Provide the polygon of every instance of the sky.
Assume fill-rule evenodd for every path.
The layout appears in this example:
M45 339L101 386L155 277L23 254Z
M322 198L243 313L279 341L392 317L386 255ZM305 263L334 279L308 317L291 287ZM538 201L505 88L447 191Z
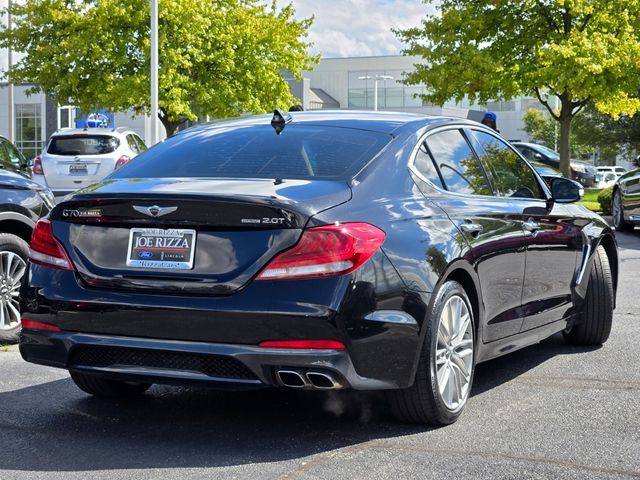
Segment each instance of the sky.
M400 54L404 46L396 37L390 28L405 28L419 26L421 21L427 13L434 13L435 6L426 4L418 0L278 0L279 5L292 3L296 11L297 18L307 18L313 15L315 20L309 31L309 40L314 44L311 50L311 54L319 54L325 58Z

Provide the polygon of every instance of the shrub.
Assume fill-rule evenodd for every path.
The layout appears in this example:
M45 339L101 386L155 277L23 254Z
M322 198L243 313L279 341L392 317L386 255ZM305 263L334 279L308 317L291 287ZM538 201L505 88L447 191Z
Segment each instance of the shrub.
M597 199L600 205L601 210L604 215L611 215L612 202L613 186L602 189L598 195Z

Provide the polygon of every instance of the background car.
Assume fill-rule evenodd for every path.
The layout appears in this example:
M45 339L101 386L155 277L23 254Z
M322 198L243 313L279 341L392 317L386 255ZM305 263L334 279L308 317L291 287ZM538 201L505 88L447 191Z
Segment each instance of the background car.
M568 342L581 345L601 344L609 338L617 279L617 248L612 230L598 215L572 203L580 197L576 183L566 178L550 179L550 188L506 141L484 125L462 119L387 113L328 111L285 113L276 110L273 116L251 117L188 129L155 146L99 183L69 196L37 224L31 244L29 282L24 285L21 353L27 361L68 369L77 386L92 395L109 396L142 394L154 383L195 383L227 388L281 387L320 390L386 390L394 414L402 421L442 425L454 422L463 410L471 390L475 365L563 331Z
M116 169L124 165L147 148L142 139L132 130L122 127L114 129L98 128L76 129L62 129L53 134L41 154L34 159L32 168L34 181L50 188L56 196L65 195L78 189L86 187L101 180Z
M627 171L624 167L620 166L597 166L596 168L598 172L602 174L611 172L616 174L619 176L623 175Z
M20 306L18 294L22 279L24 275L29 252L28 245L35 224L39 217L47 214L54 205L53 195L49 190L28 179L28 166L26 160L15 146L4 137L0 137L0 343L18 341L20 327Z
M518 142L512 142L512 145L517 148L520 152L527 160L539 162L550 166L559 170L560 158L558 153L542 145L532 143ZM602 176L597 171L593 165L587 162L572 159L570 164L572 179L578 181L586 187L596 187Z
M615 228L619 231L632 231L636 225L640 225L640 167L626 173L617 179L613 186L612 201L612 215Z

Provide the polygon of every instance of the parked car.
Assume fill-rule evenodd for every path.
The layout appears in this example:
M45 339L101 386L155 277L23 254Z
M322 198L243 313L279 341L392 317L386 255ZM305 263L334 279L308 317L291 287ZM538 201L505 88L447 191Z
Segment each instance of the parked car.
M539 162L531 161L530 160L530 164L534 169L543 179L547 184L550 189L552 184L552 183L555 178L562 177L562 173L558 170L554 168ZM584 198L584 190L583 186L579 182L572 180L576 185L579 191L580 198Z
M114 129L98 128L76 129L62 129L53 134L41 154L34 159L32 168L34 181L50 188L56 196L65 195L78 189L86 187L101 180L116 169L124 165L147 148L142 139L132 130L122 127Z
M640 224L640 167L626 173L617 179L613 186L612 201L612 212L614 227L619 231L632 231L636 225Z
M611 173L617 174L619 176L625 174L627 170L623 167L619 166L599 166L595 168L597 169L597 171L602 174Z
M153 383L198 383L227 388L281 387L322 390L342 389L387 390L393 412L400 420L440 425L454 422L463 411L471 389L476 364L532 344L560 331L574 345L599 345L607 340L611 327L618 268L616 240L610 227L596 214L572 203L580 197L575 183L565 178L553 178L550 189L528 163L493 130L469 120L376 112L277 112L272 116L257 116L189 129L150 149L100 183L71 195L37 224L31 245L29 281L24 290L23 332L20 350L26 361L68 369L77 386L92 395L111 396L142 394Z
M40 216L47 214L54 205L53 194L48 190L28 179L29 170L28 163L16 147L4 137L0 137L0 343L17 342L19 335L21 318L18 294L22 279L24 275L29 251L28 244L33 228Z
M512 142L512 145L517 148L524 157L528 160L543 163L559 170L560 158L558 153L542 145L532 143L518 142ZM572 159L570 163L572 178L586 187L595 187L601 178L601 174L599 174L593 165L587 162Z

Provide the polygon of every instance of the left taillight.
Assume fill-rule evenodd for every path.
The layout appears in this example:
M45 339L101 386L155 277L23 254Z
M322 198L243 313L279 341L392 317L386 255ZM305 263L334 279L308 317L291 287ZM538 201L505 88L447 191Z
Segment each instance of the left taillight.
M30 247L29 260L34 263L65 270L73 270L72 264L64 248L54 236L51 223L48 219L40 219L36 224L31 238Z
M378 250L385 240L385 232L370 224L355 222L314 227L304 230L297 244L288 250L282 252L272 259L257 277L257 280L295 279L322 277L345 274L354 271L367 261Z
M41 158L39 155L34 158L32 168L32 173L35 174L44 175L44 173Z
M132 158L126 155L123 155L119 157L116 163L114 170L116 170L121 167L128 163L131 159Z

